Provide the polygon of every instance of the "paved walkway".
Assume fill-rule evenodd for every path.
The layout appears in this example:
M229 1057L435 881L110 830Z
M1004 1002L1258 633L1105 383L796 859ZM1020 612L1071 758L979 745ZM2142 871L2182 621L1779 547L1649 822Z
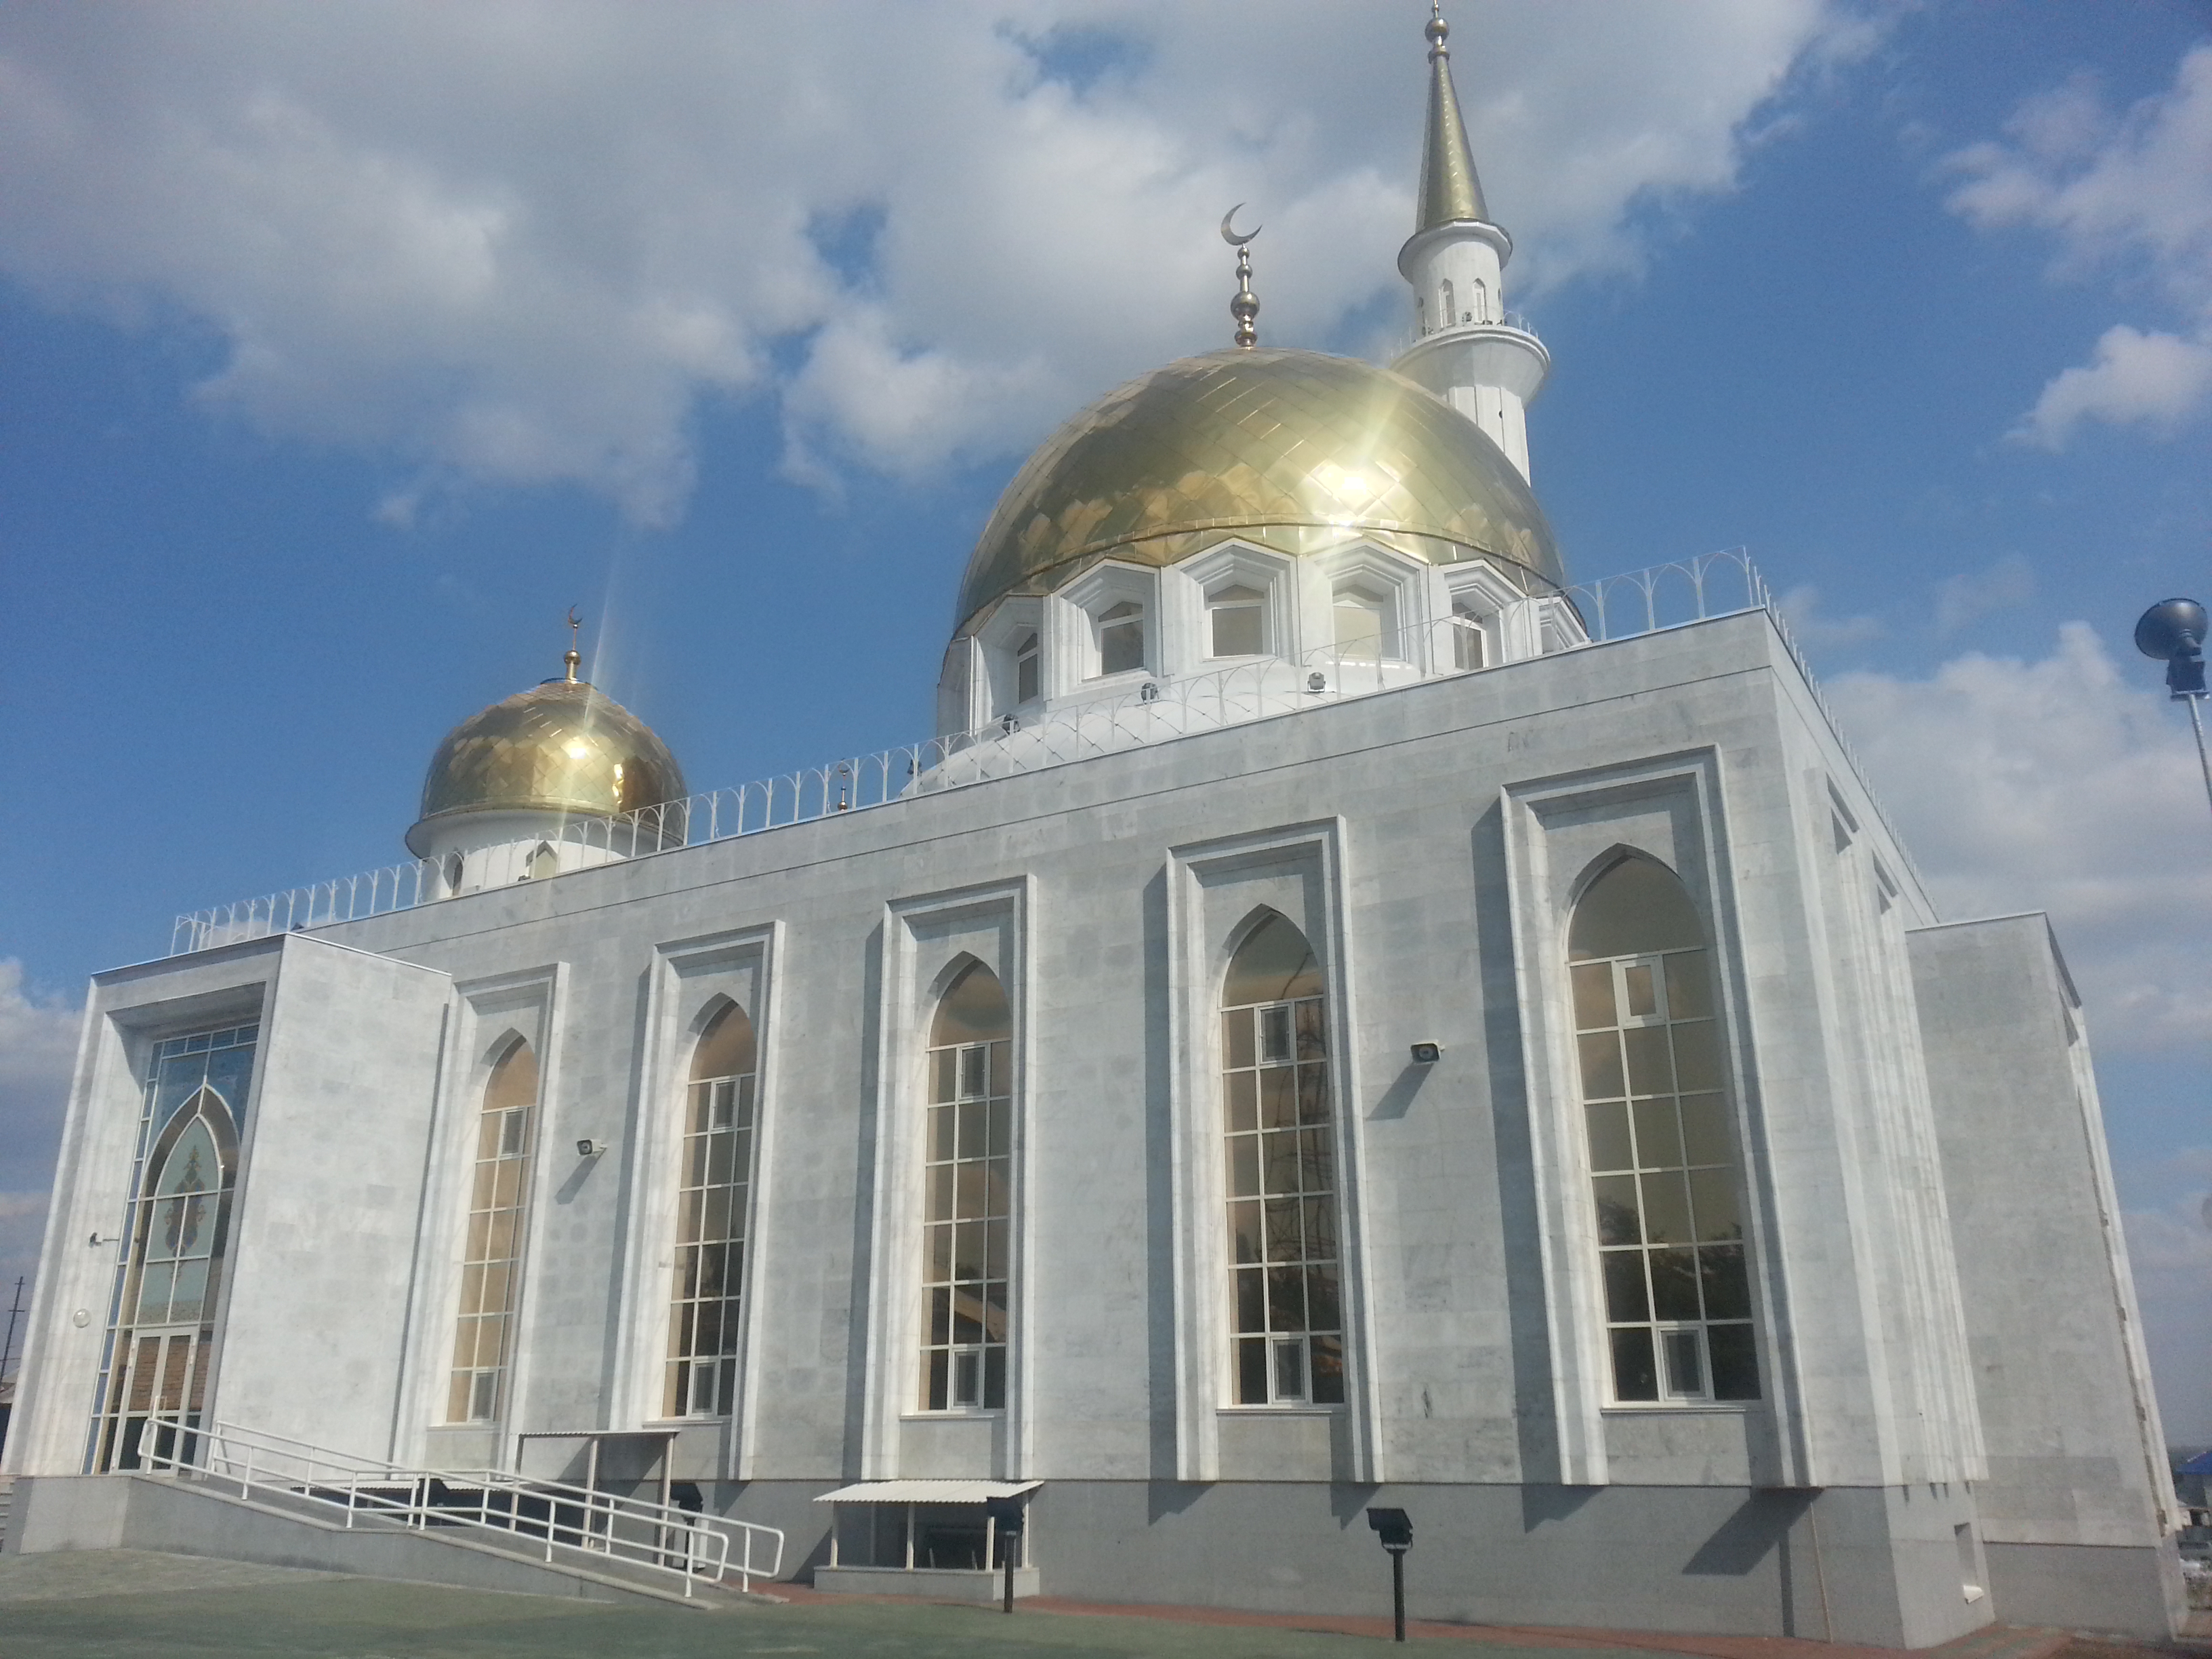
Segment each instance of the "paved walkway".
M755 1602L718 1613L406 1584L198 1558L116 1550L0 1559L0 1659L748 1659L750 1655L864 1659L1374 1659L1390 1634L1387 1620L1220 1613L1217 1610L1096 1606L1048 1597L1023 1601L1012 1619L989 1609L797 1593L785 1606ZM1425 1644L1447 1640L1482 1644L1481 1659L1650 1659L1655 1655L1737 1659L1899 1659L1893 1652L1800 1641L1416 1624L1409 1633ZM1989 1630L1937 1652L1941 1659L2127 1659L2156 1650L2070 1640L2061 1633Z

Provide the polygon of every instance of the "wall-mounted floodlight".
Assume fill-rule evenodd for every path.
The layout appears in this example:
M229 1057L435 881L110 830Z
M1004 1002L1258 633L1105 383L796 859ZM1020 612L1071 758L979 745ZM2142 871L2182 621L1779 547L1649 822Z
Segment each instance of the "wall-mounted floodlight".
M2172 700L2185 702L2190 713L2209 799L2212 801L2212 757L2208 757L2200 705L2207 695L2205 668L2202 648L2207 635L2208 615L2204 606L2191 599L2173 597L2153 605L2137 620L2134 639L2142 654L2167 663L2166 682Z
M606 1142L587 1138L577 1139L576 1149L580 1157L590 1158L604 1153L607 1149Z
M1406 1639L1403 1559L1413 1541L1413 1527L1408 1515L1403 1509L1371 1507L1364 1511L1371 1528L1379 1535L1379 1541L1389 1554L1392 1561L1395 1640L1402 1644Z
M1431 1042L1416 1042L1410 1045L1412 1062L1419 1065L1433 1065L1440 1060L1443 1051L1442 1045Z
M1327 688L1327 679L1324 673L1318 672L1315 672L1309 674L1306 687L1307 692L1318 694L1325 691Z

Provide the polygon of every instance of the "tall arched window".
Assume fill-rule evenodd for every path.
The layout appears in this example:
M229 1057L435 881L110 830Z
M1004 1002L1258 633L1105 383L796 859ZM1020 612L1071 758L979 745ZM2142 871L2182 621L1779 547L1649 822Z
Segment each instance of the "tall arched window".
M921 1352L921 1400L927 1410L997 1409L1005 1407L1010 1278L1012 1098L1010 1010L1000 981L982 963L971 961L945 992L933 1019L929 1048L922 1273L925 1322Z
M1304 937L1287 919L1270 912L1236 951L1224 984L1221 1037L1233 1327L1231 1366L1236 1404L1342 1403L1345 1395L1337 1190L1324 988L1320 969Z
M190 1456L189 1445L179 1437L198 1427L204 1406L235 1170L238 1116L251 1072L258 1028L248 1026L167 1041L157 1045L147 1091L141 1145L146 1147L127 1231L128 1240L95 1431L92 1467L102 1469L141 1468L147 1456Z
M1625 1401L1752 1400L1759 1396L1734 1119L1723 1073L1711 965L1703 927L1678 877L1654 860L1628 855L1609 866L1581 897L1570 931L1570 968L1615 1400Z
M511 1359L511 1328L519 1298L539 1083L539 1066L528 1042L518 1037L494 1066L485 1085L478 1121L462 1266L462 1279L447 1415L448 1422L491 1422L501 1415L504 1378Z
M1443 326L1448 328L1456 325L1460 320L1460 313L1455 301L1454 284L1447 279L1440 284L1440 309L1443 319Z
M734 1405L755 1111L756 1042L752 1024L742 1008L729 1003L707 1025L697 1042L690 1070L679 1175L678 1206L664 1406L666 1418L729 1415Z

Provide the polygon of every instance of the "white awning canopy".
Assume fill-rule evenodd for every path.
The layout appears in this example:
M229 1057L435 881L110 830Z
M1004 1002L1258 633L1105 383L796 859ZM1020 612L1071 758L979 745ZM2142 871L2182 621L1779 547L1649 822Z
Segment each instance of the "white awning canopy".
M817 1497L814 1501L823 1503L890 1504L979 1504L987 1499L1016 1497L1037 1488L1042 1481L1014 1482L945 1479L920 1479L859 1482Z

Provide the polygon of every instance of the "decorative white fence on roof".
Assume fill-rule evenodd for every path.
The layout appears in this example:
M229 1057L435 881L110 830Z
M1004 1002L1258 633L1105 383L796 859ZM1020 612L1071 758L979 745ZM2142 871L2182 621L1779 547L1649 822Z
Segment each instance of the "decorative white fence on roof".
M652 855L872 808L1332 702L1368 696L1445 674L1495 671L1466 635L1467 623L1449 617L1378 638L1371 656L1329 648L1297 659L1272 658L1198 675L1158 676L1027 724L1010 719L974 731L856 757L611 817L572 818L550 839L570 855L556 860L565 869ZM1761 576L1741 548L1601 580L1567 590L1572 613L1555 598L1522 600L1521 605L1548 609L1537 626L1556 649L1584 647L1763 608L1769 612L1817 697L1819 690ZM435 861L415 860L178 916L169 950L173 956L277 933L323 927L455 897ZM471 891L532 878L538 841L491 850L490 866L471 877Z

